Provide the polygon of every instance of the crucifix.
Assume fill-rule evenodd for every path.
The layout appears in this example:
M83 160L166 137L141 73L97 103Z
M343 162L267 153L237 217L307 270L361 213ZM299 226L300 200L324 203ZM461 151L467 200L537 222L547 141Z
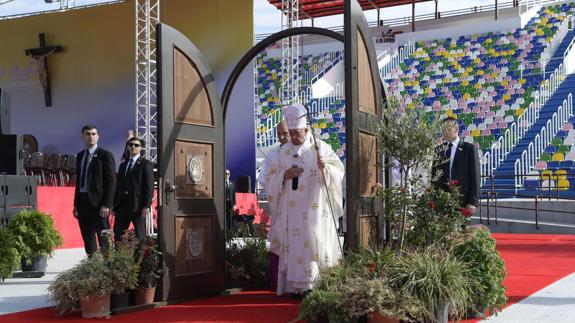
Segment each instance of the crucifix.
M35 60L39 76L39 80L43 90L45 99L45 107L51 107L52 105L50 85L48 70L47 60L47 56L62 51L62 46L46 46L45 34L40 32L39 37L40 48L25 49L26 56L31 56L31 58Z

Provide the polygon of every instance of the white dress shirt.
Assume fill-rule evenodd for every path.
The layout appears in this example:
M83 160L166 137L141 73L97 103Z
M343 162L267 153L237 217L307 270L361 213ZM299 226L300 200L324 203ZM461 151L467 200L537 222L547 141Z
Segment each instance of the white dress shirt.
M451 142L452 145L450 153L450 157L449 172L450 180L451 178L451 171L455 155L460 140L459 136L458 138L457 136L455 140ZM449 142L448 143L449 145ZM446 152L447 154L447 151Z

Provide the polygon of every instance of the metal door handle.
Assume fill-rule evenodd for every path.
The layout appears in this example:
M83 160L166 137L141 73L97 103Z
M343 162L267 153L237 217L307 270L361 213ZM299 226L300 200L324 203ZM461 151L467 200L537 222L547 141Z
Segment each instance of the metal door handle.
M176 191L175 190L176 186L171 183L171 180L165 180L164 187L165 196L164 201L166 205L168 205L171 197L171 194Z

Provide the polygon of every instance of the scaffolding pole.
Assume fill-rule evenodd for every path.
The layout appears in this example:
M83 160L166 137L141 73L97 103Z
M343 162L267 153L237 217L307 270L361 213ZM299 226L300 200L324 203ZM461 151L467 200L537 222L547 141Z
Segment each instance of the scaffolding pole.
M298 97L299 91L299 36L293 36L282 39L282 58L281 62L282 74L282 78L280 95L280 99L283 106L289 105L294 102L300 102ZM286 30L292 28L300 26L299 13L299 0L282 0L282 30Z
M135 68L136 72L136 135L146 142L145 158L155 163L157 156L157 120L158 113L157 109L156 68L156 26L160 21L160 0L135 0L136 18L136 64Z

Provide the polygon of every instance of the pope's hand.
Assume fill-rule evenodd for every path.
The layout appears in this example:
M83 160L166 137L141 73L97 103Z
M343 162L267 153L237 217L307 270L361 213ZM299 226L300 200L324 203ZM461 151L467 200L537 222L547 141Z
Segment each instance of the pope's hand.
M318 159L318 166L321 170L322 169L325 167L325 162L321 156Z
M284 172L284 176L282 177L286 180L291 179L299 176L303 173L304 169L299 167L292 167L294 168L290 168Z

